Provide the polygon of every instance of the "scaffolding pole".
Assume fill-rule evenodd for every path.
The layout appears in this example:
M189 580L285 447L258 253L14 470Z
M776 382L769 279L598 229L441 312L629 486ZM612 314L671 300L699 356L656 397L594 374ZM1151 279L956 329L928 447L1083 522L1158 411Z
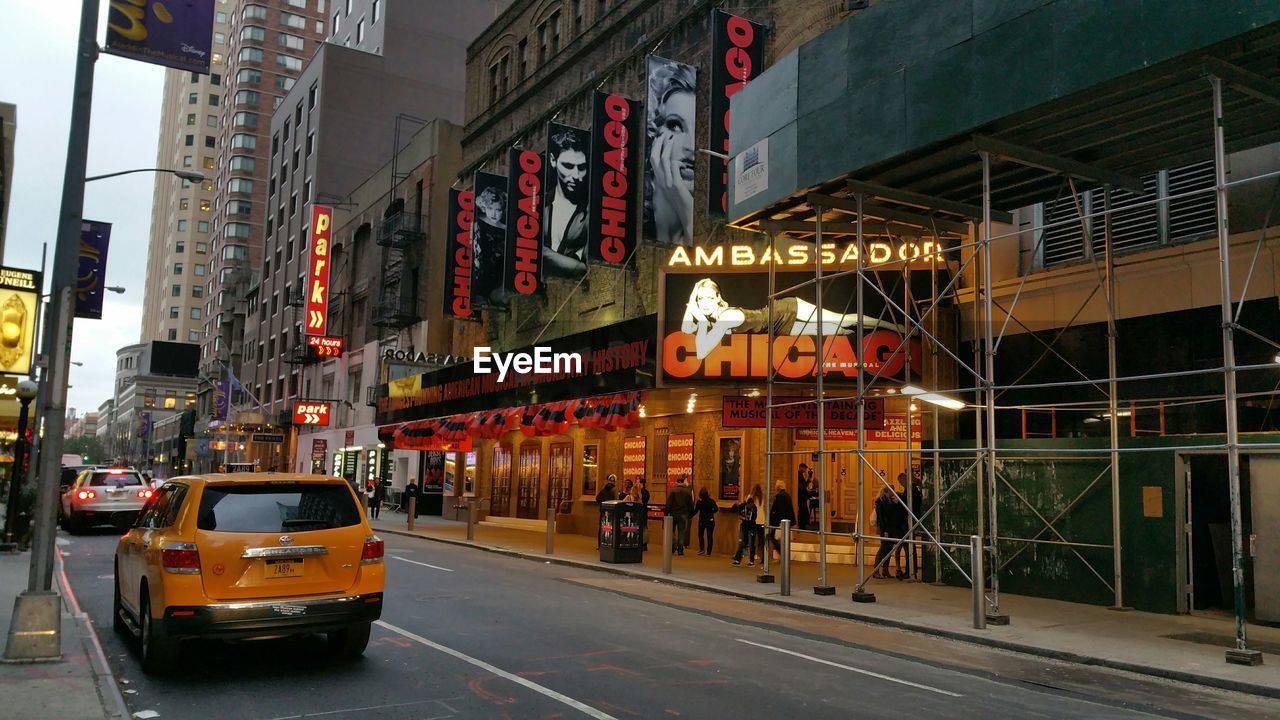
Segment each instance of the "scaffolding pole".
M1229 225L1226 178L1226 162L1222 81L1217 75L1209 77L1212 87L1217 230L1221 294L1224 393L1227 448L1230 514L1232 545L1232 570L1236 635L1235 646L1226 652L1226 661L1233 663L1251 665L1261 664L1262 659L1260 651L1248 649L1245 617L1239 448L1236 385L1236 376L1229 259Z
M815 261L815 324L817 353L816 383L817 447L818 451L817 474L822 485L819 495L819 572L818 583L813 590L816 595L834 595L835 588L827 582L827 524L825 454L825 430L824 379L826 356L824 345L823 320L823 264L820 253ZM816 247L821 249L823 237L822 218L824 209L820 205L816 210ZM858 323L860 328L863 320L859 316Z
M1109 382L1108 387L1112 521L1112 537L1114 609L1123 609L1120 499L1120 471L1118 447L1119 437L1119 425L1116 377L1118 373L1117 348L1118 337L1111 214L1111 189L1108 185L1103 191L1104 195L1103 229L1104 241L1105 283L1107 314L1107 346Z
M857 414L856 513L855 523L856 585L851 597L854 602L867 603L876 601L875 595L865 590L866 579L865 568L865 510L864 506L865 460L865 395L866 387L863 342L864 292L863 211L864 194L858 191L855 196L857 212L856 223L856 271L855 304L858 317L857 331Z
M991 184L991 154L985 150L979 152L982 162L983 188L982 205L983 209L982 280L983 297L982 330L984 361L983 367L985 436L985 472L989 537L990 567L999 568L998 521L998 492L996 478L995 377L994 363L995 351L993 332L993 286L991 260L992 252ZM993 571L990 584L990 609L987 620L995 624L1007 624L1007 615L1000 614L999 597L999 573Z
M768 490L772 476L773 440L773 424L772 417L774 406L774 396L773 387L775 370L773 349L774 341L775 266L771 261L768 271L767 309L768 321L767 327L768 337L766 388L765 428L766 434L765 494L761 501L762 505L768 497ZM757 580L761 582L773 582L770 572L769 553L767 549L762 548L761 572ZM770 258L776 251L776 233L769 232L768 237ZM757 513L765 512L765 508L759 507ZM747 498L739 497L739 502L745 502ZM746 538L749 550L751 538Z

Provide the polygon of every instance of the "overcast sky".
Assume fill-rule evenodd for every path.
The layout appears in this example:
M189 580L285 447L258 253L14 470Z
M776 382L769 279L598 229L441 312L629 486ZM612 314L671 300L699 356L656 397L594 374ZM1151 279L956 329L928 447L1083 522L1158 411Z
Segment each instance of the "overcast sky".
M69 129L71 97L81 2L74 0L3 0L5 21L0 24L0 101L17 104L16 150L3 262L6 266L40 269L42 243L50 245L46 278L51 269ZM89 183L86 189L84 217L113 224L106 284L126 287L125 295L107 293L102 320L77 320L74 329L72 359L85 365L72 368L68 404L82 414L112 396L115 350L139 340L144 276L155 174L143 173ZM164 70L157 66L103 54L96 63L88 175L155 166ZM98 41L104 43L108 1L101 0Z

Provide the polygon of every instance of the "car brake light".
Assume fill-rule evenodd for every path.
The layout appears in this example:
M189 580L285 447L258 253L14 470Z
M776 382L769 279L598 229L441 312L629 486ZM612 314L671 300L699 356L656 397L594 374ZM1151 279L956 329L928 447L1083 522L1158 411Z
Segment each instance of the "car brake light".
M196 544L187 542L168 542L163 545L161 549L162 566L166 572L180 574L200 574L200 557Z
M382 539L375 535L371 535L366 537L363 545L361 557L361 564L374 564L383 562L384 552L384 543Z
M140 490L137 494L139 498L152 498L153 492L149 490Z
M107 472L112 475L119 475L124 473L124 470L120 469L111 469Z
M78 499L82 500L86 500L95 498L96 496L93 491L80 490L77 495Z

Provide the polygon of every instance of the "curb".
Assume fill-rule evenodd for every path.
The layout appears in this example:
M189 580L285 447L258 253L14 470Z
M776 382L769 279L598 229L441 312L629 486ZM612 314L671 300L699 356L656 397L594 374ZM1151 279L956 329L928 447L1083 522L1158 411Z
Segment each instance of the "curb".
M110 667L96 630L89 615L82 611L65 571L65 566L60 549L55 548L58 572L58 583L63 589L64 603L76 623L78 630L77 634L89 663L103 708L105 717L111 720L127 720L132 717ZM115 705L114 713L109 709L108 702Z
M790 609L902 630L935 637L1081 665L1101 667L1200 686L1280 699L1280 688L1135 664L1128 662L1041 647L988 637L974 635L839 609L813 606L777 597L766 597L712 584L617 567L604 566L593 562L560 558L459 540L426 536L411 532L386 528L374 528L378 532L479 550L509 557L661 582L678 587L709 592L764 604L786 607Z

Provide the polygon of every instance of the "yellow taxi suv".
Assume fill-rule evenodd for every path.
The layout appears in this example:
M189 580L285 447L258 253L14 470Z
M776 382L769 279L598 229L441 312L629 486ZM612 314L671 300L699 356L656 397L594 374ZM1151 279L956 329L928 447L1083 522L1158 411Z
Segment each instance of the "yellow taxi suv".
M252 639L324 632L336 657L355 657L364 654L372 622L380 617L384 590L383 541L373 532L350 485L341 478L299 474L245 473L181 477L168 480L152 497L117 546L115 556L114 629L138 638L144 672L163 673L178 665L181 640L192 638Z

